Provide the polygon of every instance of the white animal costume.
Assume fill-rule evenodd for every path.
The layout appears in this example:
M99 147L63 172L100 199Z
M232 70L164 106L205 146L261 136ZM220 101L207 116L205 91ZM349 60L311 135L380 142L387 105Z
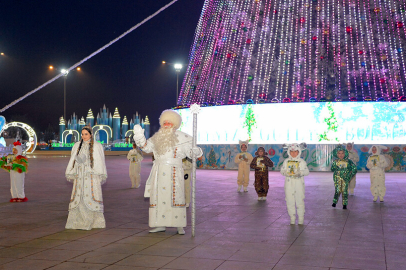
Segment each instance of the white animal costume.
M350 143L348 143L346 144L346 148L348 152L349 156L349 158L356 166L359 161L359 157L357 153L354 149L354 142ZM349 184L349 194L354 194L354 189L356 185L356 175L354 175Z
M129 170L129 174L131 181L132 185L131 188L138 188L140 187L141 179L141 174L140 176L141 168L141 162L143 159L142 152L137 149L131 149L127 155L127 158L130 162Z
M185 197L186 207L189 207L190 203L190 195L191 189L190 182L192 174L192 169L193 165L191 160L187 158L184 158L182 161L182 165L184 172L184 179L185 193Z
M234 160L238 165L238 173L237 180L238 188L238 192L240 191L242 186L244 187L244 191L247 192L247 188L249 184L250 165L253 159L252 155L246 151L237 154ZM248 142L250 141L241 141L240 139L239 143L240 149L242 152L241 148L244 144L246 146L248 151Z
M1 158L0 163L1 168L5 170L10 173L10 185L11 197L10 202L25 202L29 200L25 196L24 187L25 177L25 173L27 170L28 165L28 161L26 157L22 155L22 147L20 142L15 142L13 149L13 154Z
M161 127L155 135L146 141L143 129L138 125L134 126L134 140L143 152L149 153L152 152L155 158L151 172L146 184L144 197L150 197L149 220L149 226L154 228L149 232L156 232L165 231L165 227L178 227L178 234L184 234L183 227L187 225L184 179L184 172L182 166L182 161L185 157L192 158L192 150L196 157L202 156L202 150L199 148L192 149L192 141L193 137L187 134L177 130L180 126L182 121L181 117L176 111L170 110L164 110L159 118ZM165 128L164 122L169 122L173 124L173 128Z
M371 185L370 189L374 199L372 200L376 201L379 195L381 203L383 202L386 191L385 182L385 169L389 164L385 156L381 154L381 149L388 149L384 146L374 145L370 148L369 152L371 155L367 161L367 167L370 171L370 177ZM374 146L376 149L376 153L371 152Z
M106 182L107 176L103 146L98 141L93 141L92 137L89 141L82 141L76 142L72 149L71 157L66 170L66 177L69 182L73 182L73 188L70 202L68 218L65 229L73 229L90 230L93 228L106 228L104 214L104 210L101 185ZM85 127L89 132L91 135L91 128ZM91 143L93 143L93 148L91 151ZM93 156L91 160L91 155Z
M284 188L285 192L285 197L288 213L291 219L291 224L295 224L296 214L296 208L297 210L298 220L298 224L303 224L304 220L305 206L304 201L305 195L305 191L304 176L308 176L309 172L306 162L300 157L302 150L306 148L306 144L295 144L285 145L284 148L288 147L287 148L287 153L289 157L285 159L280 170L281 174L285 176L285 184ZM294 159L291 155L290 151L298 151L298 154Z

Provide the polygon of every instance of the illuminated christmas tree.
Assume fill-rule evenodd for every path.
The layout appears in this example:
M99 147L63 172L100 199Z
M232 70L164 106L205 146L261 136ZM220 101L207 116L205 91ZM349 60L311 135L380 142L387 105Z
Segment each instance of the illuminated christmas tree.
M406 26L406 0L275 0L206 0L199 20L189 58L189 63L177 104L182 105L198 102L223 103L244 102L248 99L269 101L273 99L307 100L311 98L333 100L369 100L398 98L405 95L406 61Z

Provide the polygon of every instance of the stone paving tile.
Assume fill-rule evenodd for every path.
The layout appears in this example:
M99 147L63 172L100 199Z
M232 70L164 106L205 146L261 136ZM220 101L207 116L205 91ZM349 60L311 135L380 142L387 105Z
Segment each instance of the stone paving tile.
M87 253L68 260L68 261L84 263L93 263L110 264L108 265L113 264L126 258L127 257L131 256L131 254L115 253L108 253L96 251L92 251Z
M106 246L95 249L94 250L94 251L102 253L115 253L130 254L134 254L149 247L149 245L130 244L118 243L113 243L106 245Z
M50 260L62 262L80 255L84 253L84 251L76 250L65 250L63 251L55 249L49 249L29 256L28 255L27 259L46 260Z
M44 250L45 249L33 248L14 247L10 247L8 248L0 249L0 257L3 258L21 258L40 252Z
M95 250L103 246L108 245L104 242L93 242L76 240L55 247L54 249L61 250L71 250L90 251Z
M42 239L36 239L16 245L14 246L17 247L28 247L41 248L46 249L51 248L65 244L69 242L69 241L60 240L56 240L48 239L50 240Z
M386 265L385 261L374 260L361 258L356 258L338 257L334 257L333 261L331 265L332 267L339 268L353 269L370 270L382 270L386 269Z
M181 257L174 260L169 263L162 268L160 269L172 269L193 270L207 270L218 269L217 267L221 265L224 261L222 260L209 259L191 258L185 258Z
M281 265L279 264L272 268L272 270L299 270L297 269L304 270L330 270L333 268L323 267L318 267L310 266L312 267L304 266L300 266L300 268L296 265ZM350 270L348 269L341 269L344 270Z
M45 260L33 260L27 259L23 258L25 259L20 259L0 266L0 269L5 270L39 270L46 269L55 265L59 263L55 261Z
M105 270L157 270L158 268L145 267L129 266L112 265L102 269Z
M155 267L159 268L164 266L170 262L176 259L178 257L157 256L135 254L120 261L115 264L120 265L132 266L145 267Z
M63 262L63 263L57 265L46 269L53 270L97 270L106 268L109 265L104 264L86 263L67 262Z
M223 247L203 246L201 245L191 250L183 255L181 256L184 257L202 258L213 259L219 259L226 260L228 259L234 254L238 251L238 247L226 247L228 248Z
M266 270L273 269L274 264L264 263L249 262L231 261L226 261L217 268L217 270L244 270L249 269L262 270Z

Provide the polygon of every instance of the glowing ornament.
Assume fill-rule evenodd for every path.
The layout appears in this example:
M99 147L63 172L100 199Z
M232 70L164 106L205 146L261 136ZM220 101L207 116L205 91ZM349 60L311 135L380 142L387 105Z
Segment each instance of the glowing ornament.
M365 67L366 65L366 63L365 62L361 62L361 66Z
M301 17L300 20L301 23L304 23L306 21L304 17Z
M253 80L253 76L252 75L248 75L248 79L247 77L248 81L252 81Z
M322 84L321 83L321 81L317 79L316 81L315 79L315 84L318 85Z
M286 65L289 65L290 63L289 59L288 61L287 59L285 62Z
M350 102L356 102L357 100L357 98L355 97L351 97L350 100Z
M372 100L371 96L366 96L364 99L365 103L366 102L372 101Z
M368 87L369 83L366 81L362 84L366 87Z
M317 41L317 36L313 36L312 39L313 41Z
M402 28L403 26L403 22L397 22L397 26L398 28Z
M375 7L374 10L375 13L379 13L380 12L380 8L379 7Z
M246 28L248 27L244 27L243 30L245 32L247 32L248 29Z
M346 66L346 63L345 62L341 62L341 66L344 67Z
M316 9L317 11L321 11L321 7L319 6L317 6Z
M346 29L347 34L348 33L352 33L353 28L351 26L347 26Z
M194 77L195 80L199 80L199 76L197 75L195 76Z
M231 56L231 53L229 53L225 56L227 56L227 58L231 58L232 54Z
M285 54L285 52L286 51L282 50L280 51L281 55Z
M364 54L363 53L363 50L359 50L358 53L360 55Z
M386 82L385 78L381 78L380 77L379 82L382 84Z
M402 48L399 48L397 49L400 54L402 52Z
M292 101L288 98L284 98L282 101L282 103L289 103Z
M387 56L385 55L381 55L380 59L382 60L380 61L386 61L387 60Z
M320 59L323 60L324 58L324 56L320 56Z
M251 39L247 39L246 43L249 44L251 44L252 39L251 41Z
M325 29L327 30L324 30L324 34L327 35L329 34L329 30Z
M305 39L301 39L301 44L304 45L307 43Z

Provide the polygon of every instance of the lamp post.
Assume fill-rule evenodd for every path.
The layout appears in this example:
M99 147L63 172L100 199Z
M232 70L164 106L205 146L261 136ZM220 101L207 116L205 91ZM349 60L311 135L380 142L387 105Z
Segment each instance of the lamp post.
M179 75L180 71L182 68L182 64L174 64L174 67L177 74L177 82L176 97L176 101L175 105L177 105L178 98L179 92L179 82L178 84L179 79Z
M66 122L66 82L67 76L69 72L69 70L63 69L61 71L62 75L63 73L64 79L64 118Z

